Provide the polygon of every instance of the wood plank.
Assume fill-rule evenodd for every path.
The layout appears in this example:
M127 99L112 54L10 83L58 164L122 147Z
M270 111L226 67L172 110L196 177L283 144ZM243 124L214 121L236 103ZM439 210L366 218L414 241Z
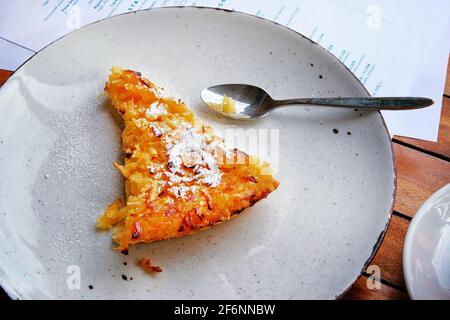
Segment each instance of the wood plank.
M450 182L450 162L445 161L410 148L394 143L394 151L397 167L397 192L394 210L408 216L413 217L417 210L429 196L442 187Z
M450 159L450 98L444 96L443 100L443 104L441 112L441 118L440 122L438 140L437 142L433 142L410 138L398 136L394 136L394 140L398 140L424 150L429 151L442 156L446 158Z
M382 244L374 257L370 263L370 265L376 265L380 267L381 274L380 277L384 280L397 286L398 287L405 288L402 266L402 257L403 245L405 237L410 221L404 218L394 214L392 217L388 230Z
M379 283L381 289L369 289L367 285L368 276L362 275L358 279L352 287L341 299L344 300L404 300L409 299L407 293L401 291L387 285Z
M11 76L13 72L12 71L4 70L0 69L0 86L4 84L4 81L5 83L7 79Z
M450 96L450 54L449 57L447 72L445 88L444 93L448 96Z

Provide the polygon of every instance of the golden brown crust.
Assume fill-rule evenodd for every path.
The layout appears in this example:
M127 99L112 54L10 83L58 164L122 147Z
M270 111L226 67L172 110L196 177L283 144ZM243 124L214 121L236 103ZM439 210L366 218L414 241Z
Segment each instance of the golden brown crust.
M264 198L278 187L278 182L268 173L268 164L259 162L238 150L223 150L221 140L213 134L210 128L198 122L192 113L183 102L161 96L156 86L136 72L113 67L105 88L114 108L118 110L124 119L125 127L122 136L122 149L125 154L124 165L114 164L126 180L126 206L120 207L118 200L98 219L98 227L105 228L115 225L115 239L120 250L127 249L130 244L180 237L230 219L234 215ZM187 138L200 140L203 149L189 151L188 155L180 153L173 155L173 151ZM236 163L236 158L245 159L245 163ZM211 160L203 164L205 157ZM224 153L214 152L220 149Z

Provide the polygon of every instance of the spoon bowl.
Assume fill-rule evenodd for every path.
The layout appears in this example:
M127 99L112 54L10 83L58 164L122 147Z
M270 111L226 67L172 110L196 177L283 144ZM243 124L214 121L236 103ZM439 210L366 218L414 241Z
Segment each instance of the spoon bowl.
M274 101L267 92L260 88L255 86L238 84L227 84L223 85L212 86L201 91L201 96L202 100L215 111L220 113L226 117L230 117L234 119L247 120L261 117L267 114L273 106ZM227 112L220 108L223 102L223 97L230 97L234 103L234 108L233 112Z

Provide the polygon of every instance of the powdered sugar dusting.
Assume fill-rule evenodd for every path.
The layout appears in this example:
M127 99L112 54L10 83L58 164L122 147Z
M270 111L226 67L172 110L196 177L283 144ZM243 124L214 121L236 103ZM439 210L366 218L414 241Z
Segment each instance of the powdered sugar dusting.
M214 145L210 144L206 135L200 134L196 128L182 127L172 132L164 137L168 158L168 166L169 170L165 172L171 183L189 182L194 181L213 187L217 186L221 183L222 174L214 157ZM192 176L187 176L185 168L193 169L195 174Z
M158 101L153 102L146 111L146 115L149 119L154 120L158 118L159 116L167 114L167 106L165 103L161 103L158 99Z

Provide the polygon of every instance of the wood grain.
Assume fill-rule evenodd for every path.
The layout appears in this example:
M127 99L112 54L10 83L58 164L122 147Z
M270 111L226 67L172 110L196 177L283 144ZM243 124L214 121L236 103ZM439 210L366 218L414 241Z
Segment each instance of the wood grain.
M4 81L5 83L7 79L11 76L13 72L12 71L4 70L0 69L0 86L4 84Z
M389 286L378 282L380 289L368 289L367 283L368 277L362 274L358 279L353 286L341 299L344 300L404 300L408 299L407 293L401 291Z
M397 167L397 192L394 210L410 217L413 217L418 208L422 205L424 201L436 191L446 184L450 183L450 162L442 160L413 149L394 143L394 151Z
M429 152L439 155L446 158L446 159L450 159L450 98L446 97L443 97L443 104L441 112L441 117L439 129L438 141L436 142L427 141L416 139L398 136L394 136L394 141L397 140L408 144Z
M405 288L402 266L402 256L404 239L410 222L409 220L394 214L392 217L389 227L383 242L376 254L370 263L370 265L376 265L380 267L381 274L381 278L387 282L393 284L397 287Z

